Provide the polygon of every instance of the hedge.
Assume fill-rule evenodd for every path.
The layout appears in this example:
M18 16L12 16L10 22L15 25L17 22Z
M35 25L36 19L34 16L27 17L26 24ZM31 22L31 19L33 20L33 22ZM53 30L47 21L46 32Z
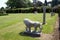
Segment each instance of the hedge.
M6 10L6 13L34 13L34 11L36 11L37 10L38 13L42 13L43 11L43 7L38 7L37 6L36 10L34 9L36 8L30 7L32 8L22 8L10 9ZM50 7L46 7L46 12L49 12L47 13L51 12L51 8Z
M0 11L0 16L7 15L8 15L6 12L2 11Z

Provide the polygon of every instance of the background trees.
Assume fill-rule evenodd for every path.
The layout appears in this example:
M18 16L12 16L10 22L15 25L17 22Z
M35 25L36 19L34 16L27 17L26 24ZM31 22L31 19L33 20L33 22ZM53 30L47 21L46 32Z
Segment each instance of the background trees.
M52 0L52 7L56 6L58 4L58 0Z
M21 8L32 7L33 5L33 3L29 0L8 0L6 3L7 7L12 8ZM37 1L36 5L37 3L37 6L42 6L43 3L41 1Z
M31 6L31 2L28 0L8 0L6 3L8 7L15 8L20 8L27 7Z
M44 4L40 1L37 1L36 5L39 7L43 5Z

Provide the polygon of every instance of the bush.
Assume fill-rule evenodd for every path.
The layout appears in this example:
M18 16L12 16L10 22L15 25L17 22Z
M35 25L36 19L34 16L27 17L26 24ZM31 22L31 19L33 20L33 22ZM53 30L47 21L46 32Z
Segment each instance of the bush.
M36 10L32 7L30 8L23 8L11 9L6 10L6 13L32 13ZM38 13L42 13L43 11L43 7L39 7L36 9ZM49 12L47 13L51 12L51 8L50 7L46 7L46 12Z
M7 15L8 15L6 12L2 11L0 11L0 16Z

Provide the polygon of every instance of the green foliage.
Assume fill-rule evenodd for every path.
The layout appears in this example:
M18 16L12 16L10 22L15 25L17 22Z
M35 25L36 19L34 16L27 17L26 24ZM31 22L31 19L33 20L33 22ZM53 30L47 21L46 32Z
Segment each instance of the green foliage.
M7 4L8 7L15 8L23 8L24 6L24 8L29 6L30 2L29 0L8 0L6 4ZM28 3L29 3L29 4L28 5Z
M3 15L3 12L0 12L0 16Z
M30 7L32 8L19 8L6 10L7 13L34 13L34 7ZM43 7L41 6L42 7L37 7L37 9L36 9L38 13L42 13L43 11ZM46 10L47 13L51 12L51 7L48 7L47 5Z
M7 15L8 15L6 12L2 11L0 11L0 16Z
M38 7L40 7L44 4L40 1L37 1L36 6Z
M45 6L47 6L47 0L45 0L45 4L44 2Z
M60 12L60 5L56 6L56 9L59 14Z
M52 7L56 6L57 4L58 6L58 0L52 0Z
M3 11L4 11L4 7L1 7L0 10Z
M7 15L7 13L5 11L4 7L1 7L0 10L0 16Z

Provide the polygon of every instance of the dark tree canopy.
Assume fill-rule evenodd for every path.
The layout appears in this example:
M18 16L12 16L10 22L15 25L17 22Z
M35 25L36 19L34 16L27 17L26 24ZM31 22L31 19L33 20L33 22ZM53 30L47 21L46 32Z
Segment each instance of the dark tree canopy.
M37 6L42 6L43 4L41 1L37 1Z
M47 6L47 0L45 0L45 4L44 2L45 6Z
M3 11L4 9L4 7L1 7L0 10Z
M28 7L29 6L28 3L31 5L29 0L8 0L6 3L8 7L15 8L19 8Z
M58 0L58 4L60 4L60 0Z
M52 0L52 7L56 6L57 4L58 6L58 0Z

